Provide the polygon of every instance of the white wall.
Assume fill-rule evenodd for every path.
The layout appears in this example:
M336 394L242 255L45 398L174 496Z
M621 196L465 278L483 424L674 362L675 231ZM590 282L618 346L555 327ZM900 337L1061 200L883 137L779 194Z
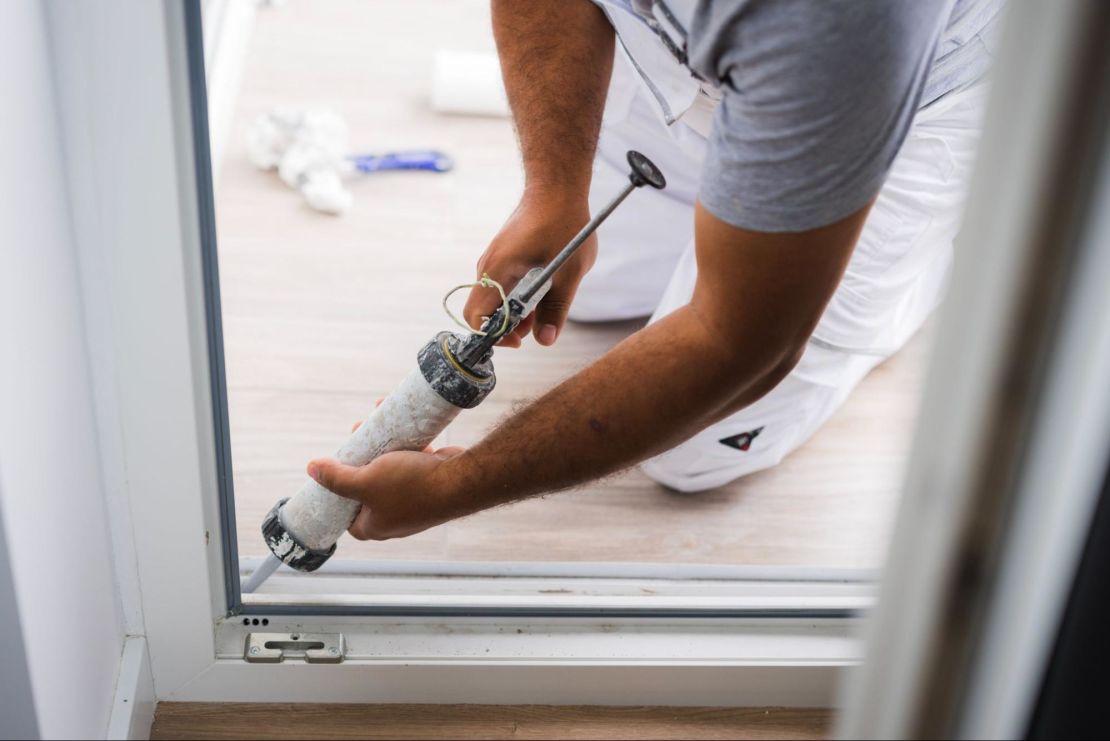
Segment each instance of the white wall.
M0 474L0 502L40 731L44 737L102 737L107 729L124 636L124 625L116 582L100 466L75 246L69 220L61 141L44 14L46 5L33 0L6 0L0 4L0 26L6 30L0 49L0 139L7 146L0 175Z

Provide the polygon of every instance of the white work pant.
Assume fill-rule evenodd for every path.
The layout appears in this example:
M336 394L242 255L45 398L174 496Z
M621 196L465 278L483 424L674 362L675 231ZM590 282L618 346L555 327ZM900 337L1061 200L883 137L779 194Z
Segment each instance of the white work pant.
M987 89L979 85L947 95L919 112L864 227L846 273L795 369L763 398L641 466L646 475L680 492L705 490L775 465L811 437L874 366L904 346L942 299L975 151ZM584 279L569 313L572 320L590 322L649 316L653 322L691 300L697 270L693 241L693 208L706 147L705 138L682 121L667 128L649 91L619 55L607 103L591 195L591 210L596 210L617 192L627 177L626 150L640 150L659 166L669 183L664 191L641 188L599 228L599 260Z

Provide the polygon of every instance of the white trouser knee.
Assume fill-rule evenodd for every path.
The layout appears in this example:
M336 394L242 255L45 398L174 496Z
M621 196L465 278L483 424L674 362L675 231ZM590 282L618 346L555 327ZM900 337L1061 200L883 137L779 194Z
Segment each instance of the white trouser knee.
M794 371L763 398L725 419L703 430L690 439L667 452L641 464L641 470L653 480L678 491L691 492L715 488L737 479L775 466L813 436L836 411L855 387L882 358L874 355L853 354L810 344Z
M775 465L813 435L874 365L900 348L915 333L941 299L978 137L986 89L976 87L950 95L919 112L868 218L847 269L798 366L781 384L760 400L641 466L646 474L666 486L685 492L712 488ZM637 193L638 207L626 206L600 229L601 246L597 265L583 282L570 317L586 321L652 315L652 322L689 302L698 272L692 244L692 211L701 159L680 121L669 130L649 118L653 112L638 94L607 107L605 131L593 198L606 200L622 183L625 149L640 148L659 165L675 189L656 193Z

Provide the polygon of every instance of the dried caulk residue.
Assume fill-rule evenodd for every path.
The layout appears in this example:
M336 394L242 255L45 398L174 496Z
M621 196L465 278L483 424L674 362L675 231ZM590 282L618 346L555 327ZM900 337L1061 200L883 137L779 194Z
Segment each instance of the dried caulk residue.
M462 410L441 397L430 387L419 369L415 369L406 378L350 437L335 455L340 462L350 465L365 465L384 453L399 450L423 450ZM281 510L282 525L305 545L315 550L328 550L349 527L361 506L358 502L337 496L310 478L299 492L287 502ZM281 557L295 545L291 542L271 544L276 555Z
M283 532L280 538L272 538L267 542L275 556L283 560L291 557L297 559L303 558L306 554L305 549L297 545L294 540L290 537L288 532Z

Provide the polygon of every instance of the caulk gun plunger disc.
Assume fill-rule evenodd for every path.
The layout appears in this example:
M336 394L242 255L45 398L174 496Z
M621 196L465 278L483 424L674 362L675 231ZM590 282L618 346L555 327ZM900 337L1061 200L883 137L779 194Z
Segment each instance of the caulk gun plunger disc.
M644 155L634 150L629 150L627 154L627 160L631 168L630 179L633 184L637 186L646 184L658 189L666 188L666 181L661 171Z

